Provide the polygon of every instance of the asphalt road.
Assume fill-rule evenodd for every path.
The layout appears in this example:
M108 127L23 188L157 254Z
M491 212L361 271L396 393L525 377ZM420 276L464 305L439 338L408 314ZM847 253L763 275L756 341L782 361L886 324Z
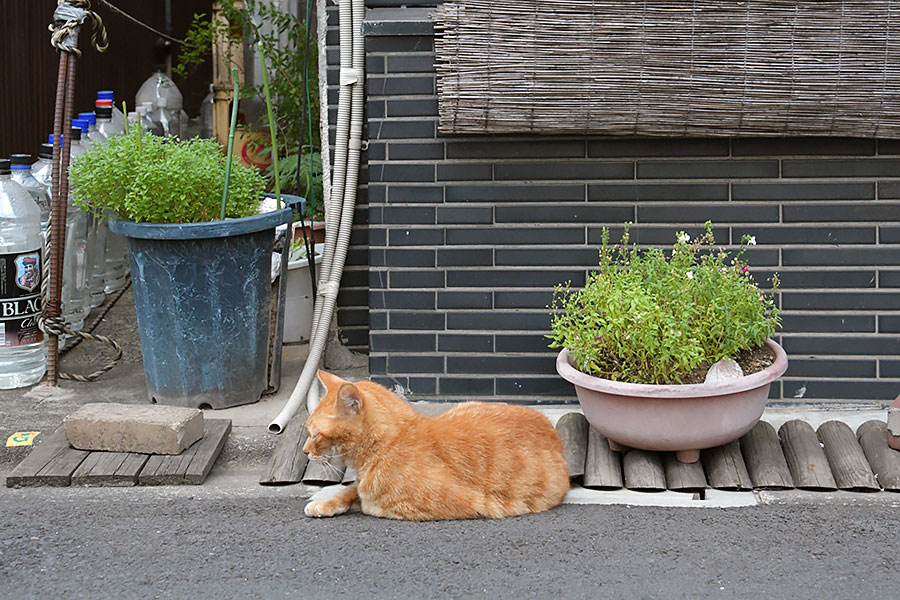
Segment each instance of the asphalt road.
M612 506L563 506L544 514L496 521L418 523L396 522L356 514L319 520L303 517L303 487L265 488L243 479L213 481L196 488L65 489L0 489L0 598L533 598L891 598L900 590L900 511L900 496L884 493L840 501L778 504L736 509L696 509Z

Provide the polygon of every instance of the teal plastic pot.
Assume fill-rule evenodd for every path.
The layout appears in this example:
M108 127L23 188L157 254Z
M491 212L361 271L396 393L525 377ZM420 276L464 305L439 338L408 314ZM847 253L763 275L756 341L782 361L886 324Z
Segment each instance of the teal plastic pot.
M260 215L207 223L175 224L138 223L111 218L109 224L111 231L127 238L136 311L149 399L154 403L203 408L222 408L255 402L268 387L269 363L280 363L281 328L283 324L283 296L279 307L273 311L272 302L271 264L276 226L291 222L292 209L288 207ZM270 356L270 337L277 340L277 357Z

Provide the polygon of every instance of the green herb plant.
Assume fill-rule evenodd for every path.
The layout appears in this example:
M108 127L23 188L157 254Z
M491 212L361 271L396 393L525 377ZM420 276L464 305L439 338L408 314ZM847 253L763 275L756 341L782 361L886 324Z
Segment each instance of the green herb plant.
M218 143L211 139L178 140L174 138L143 134L139 127L130 127L126 133L112 137L104 144L97 144L73 161L69 171L72 191L77 206L100 215L110 210L121 218L138 222L163 223L187 223L219 220L225 182L226 160ZM234 218L256 214L265 185L264 178L255 170L232 160L226 216Z
M220 0L224 22L213 21L208 14L196 14L180 48L178 63L172 71L183 77L208 59L213 45L221 35L231 40L241 39L263 50L269 72L274 118L264 110L260 116L262 130L269 131L273 119L278 156L278 176L285 192L295 183L300 168L301 189L293 190L307 199L307 211L310 217L321 214L323 208L319 130L317 126L320 111L317 72L317 47L313 39L307 53L307 64L303 61L306 48L306 26L302 20L272 4L258 0ZM240 98L262 100L265 90L261 83L255 86L245 85L240 92ZM274 162L264 173L270 187L274 184L275 167ZM271 156L272 146L266 141L259 150L259 158ZM308 74L309 116L304 118L304 101ZM238 126L248 132L251 126L245 123ZM240 64L231 57L225 57L235 65Z
M780 285L776 274L771 280L771 294L766 294L755 284L748 265L741 259L748 247L756 243L753 236L744 236L739 251L732 257L723 249L716 249L711 222L706 222L706 234L692 241L687 233L679 232L670 254L656 248L641 250L629 243L629 222L620 243L610 248L608 228L603 231L599 271L590 275L584 289L574 291L569 284L557 286L552 302L551 348L567 347L577 369L585 373L607 379L631 383L664 384L679 383L700 368L707 367L720 360L763 345L780 325L780 315L772 297Z

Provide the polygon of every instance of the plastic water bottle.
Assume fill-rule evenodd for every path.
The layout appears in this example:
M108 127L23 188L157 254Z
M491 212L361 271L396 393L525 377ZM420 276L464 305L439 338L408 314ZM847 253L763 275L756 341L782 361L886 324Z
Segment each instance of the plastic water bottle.
M188 118L183 108L183 95L173 81L166 74L166 68L164 64L154 65L154 72L141 86L136 95L136 105L139 106L149 101L154 105L150 117L166 135L176 135L182 137L187 126Z
M93 143L88 136L89 132L89 124L87 120L77 119L72 119L72 128L78 128L80 132L80 142L85 151L90 150L93 145Z
M108 100L97 100L95 104L95 115L97 122L97 130L106 138L121 134L124 130L124 124L121 128L112 120L112 106Z
M87 121L89 125L87 136L93 144L102 143L106 142L106 137L101 133L99 131L96 126L97 121L95 113L91 112L78 113L78 119ZM84 134L82 140L84 139Z
M135 112L138 114L138 122L144 133L153 133L153 124L149 117L150 109L151 107L146 103L137 107Z
M70 192L67 199L66 230L63 271L63 283L61 297L61 313L68 327L73 330L81 330L91 309L88 287L92 264L91 244L95 233L90 228L92 216L74 204L73 196ZM70 162L85 152L83 147L77 138L81 130L73 127L70 154ZM51 153L50 170L52 172L52 144L48 144ZM47 172L46 182L51 183L50 173ZM42 168L39 174L43 178L46 170Z
M125 130L126 117L120 109L116 106L114 98L114 92L110 90L102 90L97 92L97 100L109 101L112 108L112 121L118 126L120 130Z
M40 209L25 189L11 179L10 160L0 158L0 389L10 389L32 385L42 378L46 370L47 351L44 336L37 325L37 318L41 311L40 283L41 275L41 238Z
M200 109L200 120L201 124L200 137L205 138L210 138L214 137L214 106L215 102L214 95L214 87L212 83L209 86L209 92L203 100Z
M11 168L11 179L22 186L27 191L38 206L41 212L41 221L42 231L46 232L50 214L50 195L49 190L42 185L33 175L32 170L32 156L29 154L13 154L10 156Z
M180 126L177 115L168 109L168 99L164 97L157 98L156 107L150 117L157 125L160 135L167 136L171 135L175 136L180 134Z

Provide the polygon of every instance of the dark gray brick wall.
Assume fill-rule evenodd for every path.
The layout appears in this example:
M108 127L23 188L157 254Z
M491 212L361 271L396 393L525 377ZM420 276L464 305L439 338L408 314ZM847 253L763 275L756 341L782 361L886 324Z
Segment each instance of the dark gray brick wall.
M449 137L438 134L432 40L426 21L393 29L375 10L367 22L368 136L367 237L360 235L360 256L369 262L348 267L369 273L349 290L367 291L368 305L342 305L342 318L360 346L369 343L372 378L391 386L400 384L416 397L532 402L572 402L572 387L555 375L554 353L545 347L550 318L546 309L555 283L570 280L579 287L595 264L601 229L608 225L615 239L624 221L635 221L634 239L645 245L669 245L679 229L695 235L710 218L719 242L735 245L744 234L755 234L759 245L748 255L758 279L780 274L784 329L777 337L792 357L787 375L773 386L772 401L891 401L900 391L900 152L897 141L849 139L652 139L560 137ZM368 334L355 315L368 309ZM399 2L369 0L369 7L397 6Z

